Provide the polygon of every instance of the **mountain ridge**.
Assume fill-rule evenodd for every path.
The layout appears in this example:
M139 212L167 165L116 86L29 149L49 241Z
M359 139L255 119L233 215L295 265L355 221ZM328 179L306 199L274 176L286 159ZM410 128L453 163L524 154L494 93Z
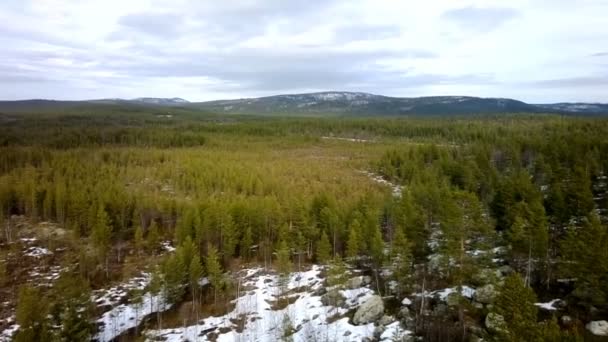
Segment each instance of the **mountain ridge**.
M178 97L168 98L142 97L131 99L112 98L80 101L31 100L9 101L0 101L0 111L17 111L36 110L48 107L73 107L82 104L111 104L162 107L181 107L228 114L270 114L319 115L323 114L365 116L432 115L500 114L509 113L549 113L579 115L595 115L608 114L608 104L601 103L565 102L542 104L532 104L508 98L461 96L394 97L361 92L337 91L271 95L262 97L192 102Z

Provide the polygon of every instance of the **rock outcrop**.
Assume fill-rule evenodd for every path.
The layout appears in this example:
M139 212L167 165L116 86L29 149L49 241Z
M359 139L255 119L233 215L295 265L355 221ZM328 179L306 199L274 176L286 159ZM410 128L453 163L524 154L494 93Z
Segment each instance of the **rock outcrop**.
M592 333L593 335L600 336L608 336L608 321L602 320L600 321L594 321L590 322L586 325L586 329Z
M377 295L374 295L367 300L359 307L355 313L353 320L354 324L359 325L365 324L376 321L382 317L384 313L384 304L381 297Z

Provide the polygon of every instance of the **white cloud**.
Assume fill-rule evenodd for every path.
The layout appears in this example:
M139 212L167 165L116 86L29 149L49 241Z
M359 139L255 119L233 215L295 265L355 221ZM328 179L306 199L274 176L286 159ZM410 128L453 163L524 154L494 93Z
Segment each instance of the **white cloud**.
M603 89L608 81L608 58L604 47L608 45L608 1L604 0L514 0L507 2L495 0L442 0L423 2L357 0L349 1L282 1L110 0L99 1L37 0L5 0L0 6L0 93L4 99L31 98L81 99L86 98L152 96L167 97L178 96L193 100L242 97L315 90L355 90L398 96L412 96L449 94L510 97L532 102L570 101L606 101Z

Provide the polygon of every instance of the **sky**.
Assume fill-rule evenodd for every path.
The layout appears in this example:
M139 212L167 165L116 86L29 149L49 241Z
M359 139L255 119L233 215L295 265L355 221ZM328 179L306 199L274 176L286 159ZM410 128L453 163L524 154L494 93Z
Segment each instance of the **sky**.
M460 95L513 98L533 103L573 101L608 102L608 0L435 0L417 1L375 0L102 0L1 0L0 5L0 100L39 98L66 100L149 97L181 97L191 101L200 101L334 90L367 92L391 96L408 97L439 95Z

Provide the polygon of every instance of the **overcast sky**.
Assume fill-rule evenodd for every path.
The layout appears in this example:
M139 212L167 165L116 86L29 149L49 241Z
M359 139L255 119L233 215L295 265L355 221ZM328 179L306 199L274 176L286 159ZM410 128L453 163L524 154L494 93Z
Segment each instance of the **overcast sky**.
M608 0L536 0L480 1L458 0L397 1L383 0L251 0L245 1L213 0L0 0L0 99L50 98L71 100L116 97L180 97L194 101L330 90L361 91L394 96L459 95L515 98L530 102L583 101L608 102Z

